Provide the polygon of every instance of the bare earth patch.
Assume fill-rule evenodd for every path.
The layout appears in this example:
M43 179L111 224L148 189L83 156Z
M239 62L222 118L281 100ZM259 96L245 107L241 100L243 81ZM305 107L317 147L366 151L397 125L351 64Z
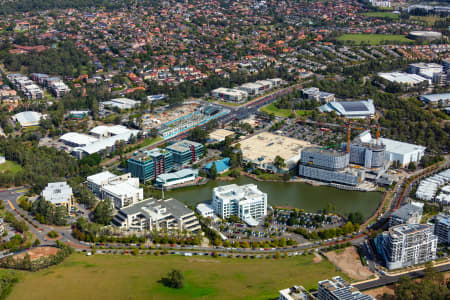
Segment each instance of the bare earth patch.
M318 263L322 261L322 256L317 253L314 253L314 257L313 261L314 263Z
M366 294L370 295L376 299L380 299L381 300L383 296L385 293L389 295L394 295L394 286L392 285L388 286L385 286L369 290L364 291L364 294Z
M361 262L358 254L355 247L346 247L342 252L338 253L334 251L328 252L324 254L327 258L332 263L339 268L350 277L357 280L364 280L368 278L373 274L367 266L363 266Z
M47 257L51 255L56 255L56 254L59 250L58 248L52 247L39 247L23 252L21 252L13 257L23 259L27 253L29 255L32 261L38 259L42 257Z
M191 262L200 263L198 262L203 263L220 263L220 261L218 260L211 260L201 259L193 258L195 259L190 259L187 261Z

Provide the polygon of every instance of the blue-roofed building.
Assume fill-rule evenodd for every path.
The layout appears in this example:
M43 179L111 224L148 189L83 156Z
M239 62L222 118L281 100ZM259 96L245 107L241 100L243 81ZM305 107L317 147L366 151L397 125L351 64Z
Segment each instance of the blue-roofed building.
M213 164L214 163L216 167L217 173L220 174L226 171L230 168L230 158L227 157L227 158L222 159L222 160L211 162L205 165L205 170L209 173L210 170Z
M326 104L319 107L319 112L329 112L334 111L340 116L348 118L362 118L373 117L375 114L375 107L372 99L365 101L352 101L338 102L332 101Z
M163 174L157 176L156 180L155 185L160 186L166 187L184 183L197 180L198 174L198 170L195 170L187 168L188 169L183 169L179 171L171 173L167 173Z

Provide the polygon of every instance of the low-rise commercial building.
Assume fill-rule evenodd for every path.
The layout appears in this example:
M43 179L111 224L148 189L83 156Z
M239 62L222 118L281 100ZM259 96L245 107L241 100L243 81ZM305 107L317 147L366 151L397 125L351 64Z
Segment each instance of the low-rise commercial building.
M83 147L95 142L99 140L98 139L92 136L75 132L70 132L65 134L64 134L58 139L61 141L65 144L68 145L72 147Z
M126 98L118 98L114 99L110 99L112 100L102 102L101 104L106 107L115 108L120 109L118 110L131 109L137 107L139 104L140 106L140 101L135 100Z
M139 179L131 177L130 173L117 176L107 171L87 177L87 185L89 189L101 199L110 199L115 208L118 209L132 205L144 199L143 192L143 188L139 188Z
M185 166L193 163L200 159L204 152L204 146L199 143L187 140L180 140L166 147L166 150L172 153L173 159L174 164L176 168L181 168Z
M163 187L169 187L174 185L187 183L190 182L194 182L198 177L198 170L190 169L191 168L187 168L171 173L167 173L161 174L156 177L155 185Z
M320 91L319 88L313 87L309 87L311 88L306 88L302 90L304 97L310 100L314 100L323 103L327 103L335 100L335 96L334 94Z
M234 132L229 130L221 129L220 128L215 130L210 133L208 138L208 142L213 143L218 143L224 141L226 137L230 137L234 136Z
M164 149L157 148L150 150L145 150L135 153L127 162L127 169L134 177L138 177L140 181L144 182L150 180L156 179L157 176L161 174L168 173L173 170L173 154L169 151Z
M444 244L450 245L450 214L448 213L439 213L435 218L434 234L438 237L438 242Z
M391 214L389 221L389 227L391 227L402 224L419 224L421 220L423 211L424 204L419 202L412 202L402 206L397 210Z
M220 217L224 219L233 215L237 216L251 226L257 225L267 214L267 194L259 190L256 185L250 184L239 186L235 184L217 187L213 189L213 195L212 206L216 214Z
M66 182L54 182L52 183L48 183L44 190L41 193L41 197L56 207L63 206L67 208L68 213L70 213L75 204L72 189Z
M117 215L112 219L112 224L126 230L136 230L140 231L145 230L157 230L155 231L164 230L173 232L178 231L182 231L195 232L200 230L200 225L193 211L181 202L173 198L161 200L150 198L125 208L120 209Z
M206 218L214 218L216 217L214 209L211 205L204 203L199 203L196 207L196 209L197 213Z
M377 251L384 260L386 265L389 270L403 268L418 264L422 264L434 259L436 256L438 238L434 235L432 226L423 224L403 224L389 228L389 231L382 234L375 238L374 240Z
M391 72L389 73L378 73L378 77L379 76L389 82L403 84L411 87L424 83L424 82L431 83L431 80L428 79L416 74L412 74L401 72Z
M222 88L218 88L211 91L211 96L220 99L224 101L235 102L241 102L246 101L248 97L248 93L244 90L242 90L226 88L220 87Z

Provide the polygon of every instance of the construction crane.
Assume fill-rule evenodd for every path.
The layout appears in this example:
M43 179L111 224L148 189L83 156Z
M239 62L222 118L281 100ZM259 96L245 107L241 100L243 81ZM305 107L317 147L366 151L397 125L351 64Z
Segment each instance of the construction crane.
M347 139L346 152L349 153L350 149L351 130L352 129L351 124L351 120L349 120L349 122L347 124ZM376 126L377 129L376 134L376 144L379 145L380 133L380 126L378 123ZM353 129L361 130L373 128L373 126L369 126L365 128L361 127L356 127Z

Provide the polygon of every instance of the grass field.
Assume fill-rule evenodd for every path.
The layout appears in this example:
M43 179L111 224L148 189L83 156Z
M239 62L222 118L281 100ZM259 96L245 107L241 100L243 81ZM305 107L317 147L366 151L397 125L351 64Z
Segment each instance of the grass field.
M430 15L428 16L411 16L410 15L409 20L413 20L422 22L426 25L430 26L434 25L435 22L446 19L436 15Z
M388 41L404 43L409 43L414 42L411 40L406 38L405 36L401 35L395 35L375 34L345 34L337 38L338 40L346 42L352 42L356 44L367 43L371 45L377 45L382 44L383 41Z
M218 299L257 299L266 300L278 298L278 290L295 285L302 285L309 289L317 287L317 281L331 277L339 274L331 263L325 260L314 264L312 255L277 259L209 258L205 257L159 256L133 256L103 255L87 256L80 254L74 254L61 265L34 273L20 272L20 281L14 288L8 300L25 299L63 299L67 300L78 299ZM157 282L172 269L178 269L183 272L185 279L185 285L182 289L176 290L165 287Z
M291 115L292 111L289 109L280 109L275 106L275 104L271 103L273 104L270 104L261 108L260 110L269 114L272 113L277 116L282 117L288 117ZM299 116L305 116L310 114L312 112L310 111L300 110L296 110L296 115Z
M5 163L1 164L0 165L0 173L6 172L8 171L14 173L15 173L19 172L22 168L20 165L12 161L6 161Z
M373 12L363 13L364 16L380 18L391 19L399 19L399 15L398 14L394 14L390 12L386 11L387 12Z

